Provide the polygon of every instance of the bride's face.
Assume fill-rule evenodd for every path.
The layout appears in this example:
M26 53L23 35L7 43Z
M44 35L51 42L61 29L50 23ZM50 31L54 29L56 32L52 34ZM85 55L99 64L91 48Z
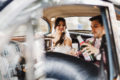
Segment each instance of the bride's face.
M65 23L62 21L60 21L56 28L56 31L59 33L65 32Z

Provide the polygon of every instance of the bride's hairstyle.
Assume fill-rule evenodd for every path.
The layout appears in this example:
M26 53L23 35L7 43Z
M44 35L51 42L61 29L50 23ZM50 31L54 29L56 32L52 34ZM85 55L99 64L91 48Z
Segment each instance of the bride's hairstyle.
M60 17L58 17L55 21L55 27L53 28L57 29L56 28L59 24L60 20L61 21L65 24L64 25L66 29L66 22L64 18Z
M64 27L67 28L66 26L66 22L64 18L60 17L58 17L55 21L55 25L54 29L56 29L56 28L59 24L60 20L61 21L64 23ZM61 45L64 41L65 37L65 32L63 32L60 38L56 43L55 46L59 44Z

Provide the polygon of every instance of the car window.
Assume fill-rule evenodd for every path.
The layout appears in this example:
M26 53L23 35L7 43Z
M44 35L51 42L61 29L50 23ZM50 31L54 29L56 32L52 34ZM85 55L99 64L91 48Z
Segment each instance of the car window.
M39 19L35 21L32 23L34 28L35 33L36 32L39 32L43 34L45 34L49 32L49 28L48 24L44 19L40 18ZM15 31L14 36L22 36L26 35L27 30L26 32L27 28L27 24L23 24L19 25L19 28Z
M91 17L69 17L64 19L66 19L66 21L68 30L91 30L90 25L90 23L89 18Z
M48 23L43 19L41 17L38 21L37 25L36 32L43 32L41 33L45 34L49 32L49 28Z

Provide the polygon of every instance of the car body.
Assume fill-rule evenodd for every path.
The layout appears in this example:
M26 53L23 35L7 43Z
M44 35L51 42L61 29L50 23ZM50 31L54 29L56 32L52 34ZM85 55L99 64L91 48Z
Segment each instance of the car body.
M30 2L26 1L28 0L25 0L21 1L14 1L4 9L1 11L0 16L1 17L0 22L0 30L2 30L2 33L7 33L2 35L3 38L1 44L0 42L1 51L2 49L2 45L8 42L10 39L8 34L12 35L15 29L17 29L17 27L15 27L25 23L29 33L28 35L24 35L22 38L26 38L26 43L30 44L28 47L28 52L32 55L32 47L29 47L33 45L34 38L33 40L33 34L30 34L31 32L34 33L34 31L32 31L36 26L37 19L38 21L40 17L47 22L49 28L47 30L48 33L52 32L53 24L52 20L53 18L62 17L66 18L69 17L90 17L102 14L103 21L105 28L106 32L106 36L108 51L108 53L106 54L108 62L107 61L108 66L107 75L108 80L115 80L113 79L119 80L120 74L120 43L119 45L120 37L119 28L117 22L117 18L118 20L120 19L120 15L118 14L116 14L115 9L113 4L108 2L91 0L91 2L90 2L87 0L82 1L78 1L74 2L75 1L66 2L62 2L59 4L49 5L49 3L46 7L44 4L41 6L37 3L34 2L34 0L30 0ZM91 32L91 30L69 30L72 39L76 39L76 36L81 36L85 39L93 36ZM49 47L51 44L50 40L52 40L47 37L45 37L45 39L46 47L47 48L49 49ZM28 79L28 80L32 80L33 79L32 77L34 76L30 76ZM30 73L32 74L33 73L32 70L34 69L30 69ZM17 38L18 40L21 39L21 37L18 36ZM17 3L17 6L16 7L12 7L12 5L16 5ZM28 58L28 62L32 59ZM29 5L33 3L33 5L29 6ZM15 37L11 38L15 40ZM21 5L25 5L23 6L21 8ZM30 26L29 29L27 26ZM50 43L48 46L47 44L49 43ZM43 47L45 47L45 46L41 45ZM17 13L14 12L17 11ZM30 64L33 65L33 64L34 63ZM40 12L42 11L43 13ZM46 2L45 4L47 4ZM37 6L35 5L37 4ZM18 9L19 7L19 11ZM15 23L14 21L15 19ZM42 26L44 26L43 24ZM29 73L28 75L30 75ZM19 4L20 3L22 4ZM7 23L4 23L5 22ZM42 39L41 40L42 42ZM78 44L79 46L79 43Z

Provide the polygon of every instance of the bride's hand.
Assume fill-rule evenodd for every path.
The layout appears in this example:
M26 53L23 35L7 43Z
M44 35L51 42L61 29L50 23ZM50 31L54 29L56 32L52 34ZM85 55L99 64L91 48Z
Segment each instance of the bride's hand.
M53 38L53 43L55 43L59 40L61 35L60 35L56 33L56 34L53 35L54 39Z

